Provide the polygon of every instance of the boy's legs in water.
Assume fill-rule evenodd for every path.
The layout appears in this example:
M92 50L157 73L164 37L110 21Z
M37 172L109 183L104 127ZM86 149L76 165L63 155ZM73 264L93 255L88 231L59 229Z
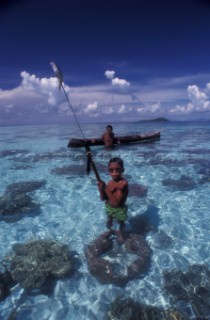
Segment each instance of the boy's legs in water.
M106 226L109 230L111 230L113 225L113 218L110 216L109 216L107 221Z
M126 239L125 226L125 222L123 221L118 221L120 227L119 230L120 228L118 239L119 242L124 243L124 242Z
M123 221L119 221L120 229L121 233L124 234L125 232L125 222Z
M110 215L110 218L109 216L106 224L106 227L111 230L111 229L113 225L113 219ZM118 221L120 227L120 231L123 235L125 232L125 222L123 221Z

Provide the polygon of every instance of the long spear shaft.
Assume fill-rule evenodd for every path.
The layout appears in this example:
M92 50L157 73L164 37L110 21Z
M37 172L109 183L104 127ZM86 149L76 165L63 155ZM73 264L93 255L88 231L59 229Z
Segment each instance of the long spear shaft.
M92 158L90 147L90 146L86 144L85 146L87 153L87 157L88 161L91 165L96 177L97 181L101 181L101 179L95 164Z
M80 130L82 136L85 140L85 137L82 130L78 120L74 111L73 107L67 94L63 85L62 83L61 86L68 102L72 112L75 120Z
M57 64L53 62L50 62L52 68L59 82L59 90L62 88L66 98L68 102L72 112L75 120L80 130L82 136L85 140L85 137L78 120L74 111L74 109L67 94L63 85L63 76L61 71ZM87 169L88 175L90 171L89 164L90 164L95 174L97 181L101 181L100 176L97 169L95 164L92 158L90 147L90 146L85 143L84 145L87 153L88 167L88 171Z

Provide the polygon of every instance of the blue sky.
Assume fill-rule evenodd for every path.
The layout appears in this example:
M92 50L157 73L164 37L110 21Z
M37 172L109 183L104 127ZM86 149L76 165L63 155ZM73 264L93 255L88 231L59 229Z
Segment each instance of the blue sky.
M127 1L111 0L78 0L74 2L67 0L5 0L0 3L0 126L22 124L67 123L75 122L71 110L62 91L58 91L57 81L50 66L50 61L55 61L61 68L64 78L64 86L80 122L97 122L132 121L162 117L177 120L210 119L210 0L133 0Z

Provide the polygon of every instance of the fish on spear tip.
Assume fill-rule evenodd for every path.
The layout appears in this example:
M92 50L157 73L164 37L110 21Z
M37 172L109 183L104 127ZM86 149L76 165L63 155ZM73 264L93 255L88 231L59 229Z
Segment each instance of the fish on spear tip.
M55 74L57 79L58 79L58 84L59 90L60 92L63 82L63 75L61 71L61 70L56 63L52 62L50 62L51 67Z

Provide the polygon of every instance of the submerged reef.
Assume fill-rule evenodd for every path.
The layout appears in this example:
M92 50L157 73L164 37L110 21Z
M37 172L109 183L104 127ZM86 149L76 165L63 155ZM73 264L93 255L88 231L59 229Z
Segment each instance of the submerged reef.
M80 164L67 165L60 167L56 167L51 170L51 173L61 176L74 177L85 177L87 176L86 159L85 157L85 162L83 162ZM97 169L101 172L106 172L107 170L107 166L102 163L98 162L100 163L97 163ZM78 164L79 162L79 158L77 162Z
M27 193L32 192L41 188L46 185L46 180L34 180L30 181L26 181L16 182L12 184L11 184L7 187L6 192L15 193L19 193L17 194L23 193Z
M129 184L129 197L135 196L136 197L145 197L147 194L148 190L146 186L138 184Z
M203 176L201 178L200 180L200 184L209 183L210 181L210 164L209 162L207 166L206 164L204 165L202 164L199 169L198 173Z
M185 175L183 175L179 178L181 179L166 179L162 180L162 184L169 187L173 190L186 191L194 189L196 187L196 183L195 182L192 178Z
M15 282L12 278L9 272L5 271L7 272L1 273L0 274L0 301L4 300L6 298L10 295L11 291L11 287L15 284Z
M136 302L132 299L121 296L117 296L113 301L109 310L104 320L190 320L186 316L176 309L172 309L164 310L160 308L154 306L139 304L141 303Z
M17 194L9 193L0 197L0 219L5 221L6 222L15 222L21 219L23 214L26 213L35 213L40 212L40 207L38 204L34 203L30 195L19 193L21 194Z
M35 240L29 242L25 244L16 244L12 246L13 253L4 258L3 264L6 269L10 274L13 280L25 289L30 289L41 288L45 284L47 280L61 278L72 273L74 270L74 266L72 254L67 246L52 240Z
M66 166L54 168L51 171L51 173L62 176L62 175L73 176L85 177L86 175L85 167L81 165L68 165L70 166Z
M8 186L4 195L0 196L0 219L6 222L14 222L20 220L25 213L29 214L40 213L40 205L34 202L32 198L28 193L36 190L40 188L46 184L45 180L40 181L29 181L17 182L12 184Z
M164 275L165 289L171 296L171 303L178 305L185 305L187 310L191 310L192 314L188 314L189 318L192 316L196 316L196 319L209 319L210 311L210 271L206 265L192 265L187 272L183 272L179 270L173 270L169 272L165 272ZM191 306L188 309L187 306Z
M165 231L160 229L157 233L155 233L153 237L154 237L154 242L153 246L156 248L163 250L167 249L172 247L174 243L174 241Z
M25 149L21 150L16 149L12 149L10 150L4 150L0 151L0 158L2 158L10 156L14 156L19 155L26 154L30 151Z
M20 150L18 153L18 150L9 150L3 153L3 156L6 156L13 155L13 158L10 158L16 162L23 163L34 163L42 161L50 161L56 159L62 159L64 160L70 156L69 151L63 148L62 149L52 152L45 152L37 154L33 153L28 150ZM0 152L0 156L1 158L1 154Z
M210 177L210 162L208 165L204 164L201 164L199 167L198 173L202 175Z
M101 235L87 246L85 250L85 255L90 273L102 284L112 283L118 286L125 286L128 281L138 278L149 269L150 261L150 249L145 239L140 235L128 233L122 243L121 233L118 231L107 231Z

